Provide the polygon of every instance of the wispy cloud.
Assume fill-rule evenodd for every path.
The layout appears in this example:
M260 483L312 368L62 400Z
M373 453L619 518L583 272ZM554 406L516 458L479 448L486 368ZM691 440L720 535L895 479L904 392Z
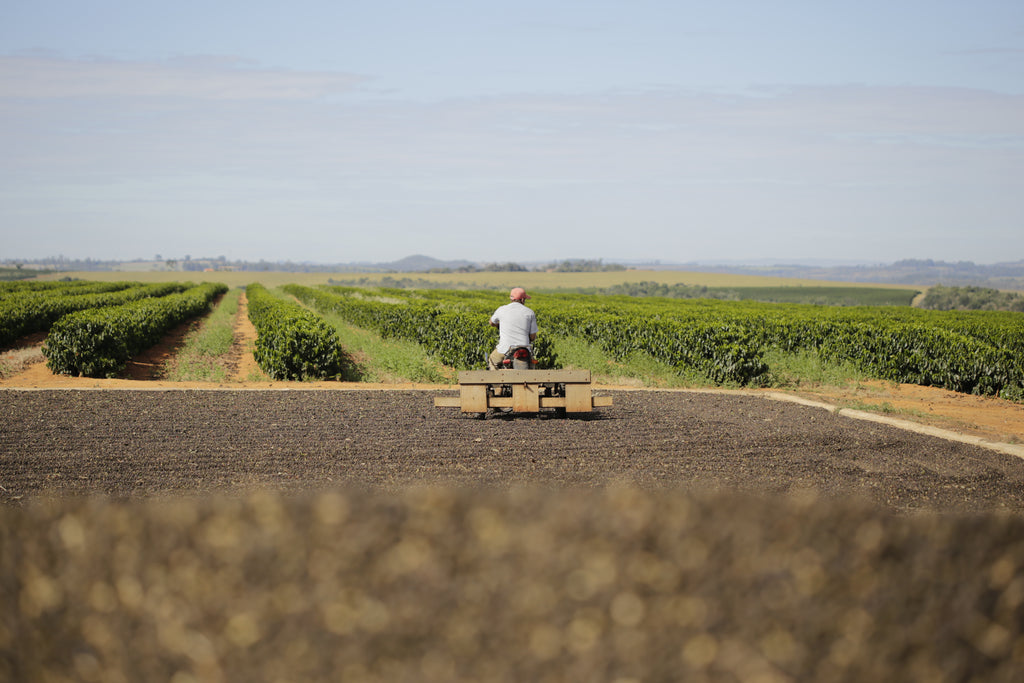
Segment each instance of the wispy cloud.
M229 251L232 230L307 231L305 242L344 252L325 259L377 258L384 242L395 250L433 252L442 233L455 257L480 238L481 226L494 233L521 226L535 228L554 253L578 254L578 226L587 225L588 245L621 245L622 229L628 225L630 258L663 253L685 258L730 247L763 254L767 249L860 249L866 255L883 243L908 256L921 241L958 251L978 242L971 230L990 230L988 245L1020 245L1019 218L1024 213L1024 96L955 88L781 87L747 95L662 89L579 95L512 95L431 102L337 96L361 87L351 74L267 70L225 57L145 64L104 60L72 61L35 54L0 59L0 225L63 227L62 240L87 229L106 230L112 225L183 231L195 243L210 244L211 234L224 232L215 252ZM138 255L141 242L125 245ZM779 236L795 234L791 246Z
M192 98L210 100L292 100L334 95L350 91L359 85L361 78L351 74L327 72L293 71L255 67L243 60L227 57L206 57L154 62L132 62L101 58L80 60L24 55L0 56L0 97L17 98L153 97Z

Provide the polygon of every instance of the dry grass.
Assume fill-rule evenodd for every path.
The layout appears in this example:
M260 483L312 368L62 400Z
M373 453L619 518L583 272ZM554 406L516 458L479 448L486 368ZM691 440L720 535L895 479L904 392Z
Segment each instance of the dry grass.
M21 372L31 365L46 361L39 347L30 347L18 348L3 352L0 356L0 379L10 377Z

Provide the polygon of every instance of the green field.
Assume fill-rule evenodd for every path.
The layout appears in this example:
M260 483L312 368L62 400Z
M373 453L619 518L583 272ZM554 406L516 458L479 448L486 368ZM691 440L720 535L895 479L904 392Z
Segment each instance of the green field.
M698 299L690 300L550 293L531 302L545 328L533 346L540 367L560 367L569 359L567 340L572 348L573 365L581 361L595 373L606 369L605 365L637 364L650 370L657 365L682 377L714 384L771 386L789 382L795 371L818 364L852 368L868 377L947 388L959 392L1024 399L1024 319L1018 313L925 311L907 306L823 306ZM282 288L322 314L337 315L349 325L375 331L383 337L415 340L443 364L461 369L476 369L495 337L486 320L502 297L487 290L368 290L349 287L310 288L292 284Z
M412 289L324 286L324 281L339 281L330 274L263 273L266 289L296 297L317 314L277 305L268 329L283 335L271 354L296 371L282 372L304 378L319 377L321 360L339 357L338 340L347 326L372 332L389 343L399 340L419 345L432 361L392 362L374 369L334 363L323 377L391 374L396 366L477 369L495 336L486 319L495 307L507 301L506 284L523 284L536 293L531 302L545 326L534 348L542 367L584 366L599 374L622 372L647 384L697 384L775 386L799 382L810 367L822 375L859 373L863 376L1020 400L1024 395L1024 320L1020 313L988 311L929 311L908 306L911 289L795 283L788 287L771 278L705 276L705 282L747 294L733 299L581 294L579 290L647 277L686 278L694 273L622 271L609 273L520 273L516 280L465 290L460 274L430 274L431 280L451 285ZM162 284L119 283L119 292L78 295L51 290L11 293L1 298L0 332L10 339L48 328L58 316L109 301L134 298L155 286L183 286L183 282L166 281L167 272L153 272L145 278ZM191 273L229 287L251 286L256 273ZM60 283L65 291L105 287L121 273L101 273L75 283ZM474 273L476 280L516 275ZM772 303L751 300L759 295L790 302ZM839 302L836 292L850 292L850 300ZM885 304L885 297L902 296L902 301ZM34 285L5 285L26 290Z
M0 268L0 281L13 281L22 280L34 276L35 271L27 271L19 269L9 268Z

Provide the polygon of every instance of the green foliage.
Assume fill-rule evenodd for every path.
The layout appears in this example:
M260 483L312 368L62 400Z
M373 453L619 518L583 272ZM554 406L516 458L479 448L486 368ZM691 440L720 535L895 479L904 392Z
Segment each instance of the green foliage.
M899 288L803 286L753 287L714 287L679 283L669 284L650 281L633 282L601 287L578 288L574 291L579 293L637 297L660 297L684 299L697 299L702 298L735 301L758 301L772 303L791 303L834 306L909 306L919 291Z
M451 370L428 355L425 349L415 341L394 339L383 340L375 331L358 328L347 323L338 314L324 313L324 318L337 332L343 346L353 358L353 366L348 374L352 380L367 382L384 382L403 381L433 383L451 383L453 379Z
M32 291L38 291L68 288L89 284L85 280L63 281L44 281L16 278L11 278L7 281L0 277L0 297L12 294L22 293ZM32 278L35 273L30 273L26 276ZM0 273L4 270L0 268Z
M804 286L781 286L779 287L738 287L732 288L738 295L738 300L772 303L783 303L806 304L820 306L910 306L915 298L920 292L916 290L900 288Z
M43 348L48 367L55 373L92 377L110 377L121 371L133 355L157 343L169 329L208 310L212 300L227 289L225 285L217 283L206 283L181 292L160 297L150 297L115 306L82 310L65 315L53 324Z
M261 369L272 379L289 380L308 380L340 378L350 362L341 346L336 333L320 316L294 303L283 301L274 296L261 285L253 283L247 287L249 314L258 334L254 356Z
M704 377L717 384L762 385L785 383L793 363L820 362L823 373L846 372L895 381L943 387L960 392L993 395L1019 400L1024 394L1024 318L1017 313L924 311L907 306L871 306L829 307L737 301L545 294L530 301L542 325L536 348L546 367L557 367L554 339L576 338L596 347L614 364L634 363L646 355L661 367L673 367L680 377ZM458 369L479 368L496 339L486 320L502 299L492 292L441 290L364 290L348 287L309 288L289 285L288 291L321 311L333 311L352 325L377 331L382 337L415 340L437 359Z
M541 266L538 270L543 270L566 273L573 272L606 272L623 271L627 268L620 264L604 264L602 260L571 259L560 262L554 262L545 266Z
M386 289L380 293L406 297L392 301L374 300L351 288L315 289L298 285L287 285L284 290L320 311L335 313L353 325L378 332L383 337L416 341L441 363L459 369L483 368L486 356L494 347L497 333L488 321L492 310L480 309L480 293L468 293L460 300L457 293L447 299L448 303L428 301L422 293ZM534 342L534 351L539 368L555 367L556 360L550 340L540 337Z
M740 326L723 326L709 320L684 322L665 318L655 319L642 315L576 309L565 311L549 312L544 318L557 334L578 336L597 342L615 361L623 361L638 352L643 352L658 360L683 370L694 369L717 383L753 384L768 370L751 338L751 333Z
M926 309L944 311L957 310L979 310L1024 312L1024 298L1021 294L974 286L956 287L937 285L929 288L919 307Z
M621 360L612 359L599 343L587 341L578 336L560 337L555 338L554 344L558 351L558 357L565 367L589 369L595 381L619 384L631 384L669 388L678 387L708 386L715 382L695 369L675 366L656 359L646 353L638 351Z
M775 347L766 349L763 356L770 369L767 384L776 387L794 387L805 383L841 386L867 379L868 375L852 361L831 361L824 359L820 353L813 349L804 349L788 352Z
M528 272L529 268L513 262L506 262L504 263L489 263L481 266L469 265L469 264L453 268L447 267L431 268L423 272L444 274L451 273L501 272Z
M0 268L0 282L13 281L19 281L34 277L40 274L40 271L17 268Z
M0 293L0 346L6 345L27 334L47 331L53 323L66 314L87 309L113 306L150 297L160 297L171 293L184 291L190 284L169 282L146 285L129 282L100 283L83 281L74 282L25 283L28 287L11 289Z

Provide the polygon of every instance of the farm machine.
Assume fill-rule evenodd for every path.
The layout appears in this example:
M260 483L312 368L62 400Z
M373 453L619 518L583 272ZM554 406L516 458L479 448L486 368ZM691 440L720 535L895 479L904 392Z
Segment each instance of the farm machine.
M577 413L590 413L594 408L612 405L612 397L593 395L591 387L591 374L589 370L519 369L461 371L458 376L459 392L457 396L435 397L434 404L438 407L459 407L462 413L474 413L485 416L489 410L516 413L539 413L549 410L558 414Z

